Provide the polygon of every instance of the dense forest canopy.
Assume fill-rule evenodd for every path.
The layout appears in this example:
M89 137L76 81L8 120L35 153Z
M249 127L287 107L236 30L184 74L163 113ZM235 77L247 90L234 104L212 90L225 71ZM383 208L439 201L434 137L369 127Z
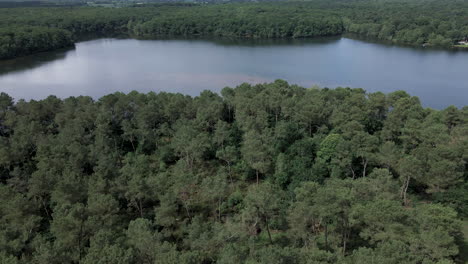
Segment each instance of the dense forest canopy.
M337 35L345 33L353 33L368 38L374 38L400 44L449 47L468 37L468 1L431 1L425 0L403 1L369 1L314 0L309 2L234 3L205 5L176 3L172 4L144 5L122 8L84 7L42 7L20 8L0 8L0 60L73 45L83 34L93 34L99 36L112 36L119 33L138 38L153 38L167 36L206 36L268 38L298 38Z
M373 263L400 264L461 263L462 244L461 219L468 216L468 108L449 107L440 111L421 107L419 99L401 91L390 93L367 93L361 89L305 89L279 80L269 84L244 85L223 89L221 95L206 91L195 97L169 93L114 93L95 101L89 97L71 97L63 100L52 96L40 101L14 101L5 93L0 94L0 263L98 263Z

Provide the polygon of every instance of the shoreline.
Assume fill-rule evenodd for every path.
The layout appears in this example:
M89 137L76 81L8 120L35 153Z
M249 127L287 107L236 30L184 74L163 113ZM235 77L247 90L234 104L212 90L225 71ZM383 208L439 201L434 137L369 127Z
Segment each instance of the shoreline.
M376 38L371 38L361 35L353 33L346 33L335 35L308 37L295 37L273 38L265 38L249 36L224 36L202 35L169 35L147 36L139 36L122 32L116 33L109 34L88 34L81 36L76 36L72 45L55 49L43 50L20 56L4 58L5 59L0 59L1 62L23 58L47 52L52 52L67 49L72 49L76 44L84 41L95 40L105 38L129 39L144 40L159 40L166 39L189 40L200 40L221 41L225 40L254 41L263 41L267 42L282 41L307 40L317 40L331 38L346 38L358 40L370 43L393 46L400 47L406 47L422 49L439 50L453 51L468 50L468 45L453 45L449 47L441 47L429 45L424 46L417 44L400 43Z

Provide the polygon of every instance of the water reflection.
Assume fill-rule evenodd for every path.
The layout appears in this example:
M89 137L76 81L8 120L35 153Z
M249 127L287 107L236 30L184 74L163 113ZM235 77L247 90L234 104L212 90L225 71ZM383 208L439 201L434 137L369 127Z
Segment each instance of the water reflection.
M337 86L363 88L370 92L381 91L386 93L398 90L405 90L412 94L420 97L424 105L436 108L443 108L452 104L460 107L468 104L468 77L466 69L468 58L468 52L454 52L443 50L431 50L385 45L346 38L327 38L322 39L270 40L237 40L227 39L205 40L198 39L176 40L99 39L77 43L76 49L41 54L15 60L0 62L0 91L7 92L16 99L42 99L52 94L61 97L84 95L96 98L118 91L127 93L133 90L141 92L159 91L178 92L190 95L197 95L202 91L207 89L218 92L225 86L235 86L244 82L259 83L282 79L307 87L315 85L333 88Z
M468 53L468 49L458 48L451 48L451 49L443 47L438 47L428 46L424 47L420 45L400 44L396 45L391 41L375 38L369 37L365 37L361 35L350 33L345 33L343 37L354 40L360 41L365 43L378 44L383 47L392 48L399 48L408 49L421 52L436 51L443 52L451 54L456 54L462 52Z
M247 38L240 38L218 37L196 37L173 36L175 37L153 38L144 38L138 40L145 41L168 41L201 42L209 42L217 45L224 46L242 46L246 47L265 46L301 46L313 44L318 44L316 45L338 42L341 38L341 36L320 37L314 38L277 38L269 39ZM128 37L121 35L112 38L119 39L128 39ZM88 35L85 40L92 40ZM96 40L96 37L92 38Z
M227 38L215 39L211 39L210 41L219 45L226 46L245 46L249 47L260 46L297 46L314 45L332 44L337 42L342 38L338 36L333 37L313 38L286 39L231 39Z
M66 56L72 54L73 51L75 51L75 47L71 47L69 48L60 50L52 52L46 52L40 53L30 56L22 57L14 59L8 60L3 60L5 61L0 60L0 75L31 70L35 68L43 66L47 64L55 61L64 60Z

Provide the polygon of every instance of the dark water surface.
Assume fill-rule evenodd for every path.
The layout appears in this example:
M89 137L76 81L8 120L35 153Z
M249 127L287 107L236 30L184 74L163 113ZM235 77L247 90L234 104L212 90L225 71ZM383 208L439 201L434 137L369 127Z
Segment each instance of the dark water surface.
M258 41L248 40L146 40L124 39L100 39L77 43L74 49L40 54L14 60L0 62L0 91L8 93L16 99L42 99L52 94L62 98L70 96L87 95L96 98L118 91L126 93L135 90L140 92L159 91L178 92L191 95L197 95L204 89L219 91L226 86L235 86L244 82L256 83L261 82L269 82L279 78L307 87L315 85L333 88L339 86L363 88L370 92L381 91L386 93L397 90L404 90L413 95L419 96L424 106L442 108L452 105L460 107L468 105L468 52L441 50L432 50L386 45L345 38L329 38L331 39Z

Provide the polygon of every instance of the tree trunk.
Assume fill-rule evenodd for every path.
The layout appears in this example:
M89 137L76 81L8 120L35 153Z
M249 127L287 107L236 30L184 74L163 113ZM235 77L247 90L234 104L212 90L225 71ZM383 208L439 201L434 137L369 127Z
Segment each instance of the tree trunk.
M43 197L40 197L41 201L42 204L47 215L50 220L52 220L52 218L47 208L47 206Z
M346 238L343 242L343 253L342 251L343 256L345 256L346 248Z
M188 217L191 221L191 216L189 211L188 208L187 204L184 200L184 206Z
M345 226L343 240L343 251L342 253L344 257L346 253L347 244L348 238L349 240L350 233L351 231L349 227L349 224L346 220L344 226Z
M140 213L140 217L143 218L143 212L142 203L141 199L138 199L138 206Z
M406 206L408 205L407 196L407 191L410 181L410 177L408 176L405 181L402 187L400 195L403 200L404 205Z
M368 160L364 159L363 160L363 177L366 177L366 169L368 164Z
M269 235L270 244L274 244L273 243L270 230L268 220L268 219L265 215L265 224L267 229L268 237Z
M328 229L326 223L324 227L325 229L325 249L328 250Z
M350 170L352 173L352 179L355 179L355 172L353 168L352 169L352 165L350 165Z
M231 165L229 161L226 161L228 166L228 172L230 179L231 185L233 182L233 181L231 169Z
M133 150L133 152L137 152L136 151L133 141L133 137L131 137L130 140Z
M256 171L256 177L257 187L259 184L259 173L257 169Z
M221 199L219 199L218 202L218 214L219 220L221 223Z
M79 260L81 263L82 255L82 240L83 226L83 222L85 221L81 220L80 223L80 228L78 240L79 252Z

